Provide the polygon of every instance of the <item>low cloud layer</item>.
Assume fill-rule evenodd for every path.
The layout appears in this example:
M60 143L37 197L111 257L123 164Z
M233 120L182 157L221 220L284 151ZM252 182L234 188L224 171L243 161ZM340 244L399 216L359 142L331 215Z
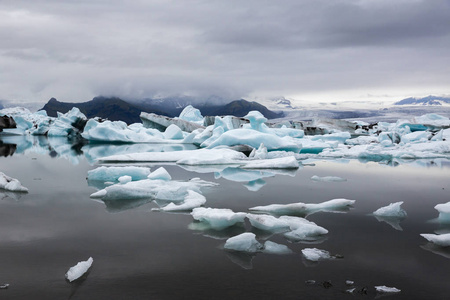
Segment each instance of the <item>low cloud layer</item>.
M200 98L217 95L227 99L235 99L252 95L267 96L282 95L305 99L325 98L333 101L359 95L389 94L402 96L441 93L449 94L450 70L450 2L445 0L419 1L352 0L330 1L319 0L243 1L208 1L196 0L178 1L156 0L152 1L100 0L85 1L67 0L2 0L0 6L0 99L45 102L52 96L64 101L86 101L97 95L114 95L130 99L160 96L188 95Z

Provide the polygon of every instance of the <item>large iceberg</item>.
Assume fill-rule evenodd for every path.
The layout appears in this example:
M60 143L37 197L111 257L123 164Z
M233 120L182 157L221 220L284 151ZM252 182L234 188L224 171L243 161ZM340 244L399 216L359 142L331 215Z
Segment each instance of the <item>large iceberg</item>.
M0 173L0 189L13 192L24 192L24 193L28 192L28 188L24 187L20 182L20 181L5 174L1 172Z

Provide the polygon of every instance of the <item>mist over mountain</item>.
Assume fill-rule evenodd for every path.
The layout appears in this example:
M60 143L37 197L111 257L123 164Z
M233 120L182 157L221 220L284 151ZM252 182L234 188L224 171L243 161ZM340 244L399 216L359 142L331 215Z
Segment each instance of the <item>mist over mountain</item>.
M431 95L426 97L420 98L412 97L404 99L400 101L394 103L394 105L418 105L431 106L435 106L450 105L450 97L445 97L433 96Z

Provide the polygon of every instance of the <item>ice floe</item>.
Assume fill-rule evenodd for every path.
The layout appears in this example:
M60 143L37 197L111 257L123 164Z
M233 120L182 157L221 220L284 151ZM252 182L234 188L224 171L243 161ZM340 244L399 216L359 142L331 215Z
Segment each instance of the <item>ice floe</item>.
M335 176L326 176L320 177L316 175L315 175L311 177L311 180L315 181L328 182L343 182L347 181L347 179Z
M169 203L169 204L159 209L162 211L168 212L181 211L189 211L200 206L205 204L206 202L206 198L202 195L194 191L190 190L188 190L186 195L182 203L180 204Z
M321 260L333 259L332 258L332 257L328 251L315 248L306 248L301 250L302 254L304 258L310 261L317 262Z
M316 204L312 203L307 203L309 204L298 202L300 203L282 204L273 204L265 206L261 206L253 207L249 209L250 211L263 212L267 212L272 214L281 215L302 215L300 216L309 215L320 211L327 212L340 212L347 211L355 202L355 200L344 199L340 198L341 199L334 199L320 203Z
M290 249L285 245L280 244L272 242L273 241L266 241L264 244L262 252L268 254L274 254L281 255L288 254L292 253L292 250Z
M94 260L91 256L88 260L79 262L74 266L69 269L65 275L66 279L71 282L78 279L86 273L92 265L93 261Z
M24 187L21 183L20 181L5 174L1 172L0 173L0 189L1 189L12 192L19 192L26 193L28 192L28 188Z
M421 236L430 242L434 243L436 245L443 247L449 247L450 245L450 233L446 233L448 234L443 234L439 235L435 234L420 234Z
M232 237L228 239L227 240L224 246L225 249L230 250L242 252L253 253L261 251L264 247L264 246L257 241L254 233L246 232L239 235Z
M450 202L445 203L439 204L434 207L439 213L438 220L439 221L443 223L450 223Z
M401 290L394 287L389 287L382 285L384 286L375 286L376 291L380 293L397 293L401 292Z
M139 180L146 179L150 173L150 168L144 167L131 166L117 167L114 166L110 167L102 166L95 169L88 171L88 180L95 181L102 181L104 182L109 181L113 182L118 180L119 177L126 175L131 176L133 181Z
M401 218L405 218L407 215L406 211L401 208L401 206L403 203L403 201L399 201L401 202L397 202L389 204L388 206L382 207L378 209L374 212L372 213L376 216L386 217Z
M195 220L202 222L206 224L211 228L216 230L220 230L234 225L238 223L244 222L245 216L246 218L246 213L238 212L236 213L229 209L209 208L199 207L192 210L191 214Z

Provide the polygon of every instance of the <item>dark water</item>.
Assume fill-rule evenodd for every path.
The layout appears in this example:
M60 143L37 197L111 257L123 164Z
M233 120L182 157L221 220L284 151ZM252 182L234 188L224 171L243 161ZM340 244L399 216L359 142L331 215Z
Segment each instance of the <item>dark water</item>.
M447 161L425 161L400 164L395 167L374 162L342 161L315 162L292 173L263 178L265 185L257 191L250 191L240 182L232 181L204 170L188 171L176 166L165 166L174 179L183 180L198 177L221 184L204 192L207 207L229 208L246 213L251 206L298 202L317 203L336 198L356 199L355 207L347 213L317 213L307 218L330 231L319 244L290 243L283 236L254 231L260 240L267 239L288 246L294 253L290 255L259 254L252 256L230 253L222 249L226 238L253 229L247 224L222 231L196 231L190 214L173 214L151 211L157 204L147 201L104 203L91 200L89 195L97 190L86 182L87 171L97 167L93 161L98 154L131 151L120 146L103 146L74 148L62 141L33 140L29 148L18 143L13 156L0 157L0 171L21 181L31 191L27 194L0 192L0 284L9 283L9 289L0 290L0 299L351 299L375 299L383 296L375 293L374 285L383 285L400 288L402 293L383 297L391 299L447 299L450 294L450 249L433 247L421 237L419 233L450 232L450 228L431 221L439 215L433 206L450 201L450 169ZM368 214L381 207L397 201L404 201L403 207L409 215L400 224L402 230L398 230ZM69 267L90 256L94 258L93 266L85 279L70 284L63 276ZM309 263L302 258L301 249L313 247L343 255L342 259ZM358 288L367 287L367 294L344 294L346 280L353 280ZM346 182L315 182L309 179L314 175L344 177ZM163 151L163 146L140 145L142 151ZM327 289L320 284L328 280L333 285ZM306 285L305 280L316 280L316 285Z

